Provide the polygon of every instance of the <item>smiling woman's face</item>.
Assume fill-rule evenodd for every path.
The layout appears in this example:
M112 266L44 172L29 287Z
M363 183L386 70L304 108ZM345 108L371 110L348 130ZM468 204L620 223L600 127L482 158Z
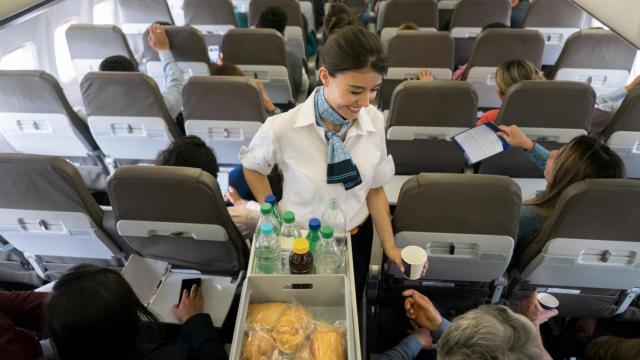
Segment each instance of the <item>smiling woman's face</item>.
M320 68L320 79L325 87L324 92L327 101L343 118L354 121L361 109L367 107L371 101L375 98L382 81L382 75L381 75L369 68L365 69L341 72L331 77L325 67Z

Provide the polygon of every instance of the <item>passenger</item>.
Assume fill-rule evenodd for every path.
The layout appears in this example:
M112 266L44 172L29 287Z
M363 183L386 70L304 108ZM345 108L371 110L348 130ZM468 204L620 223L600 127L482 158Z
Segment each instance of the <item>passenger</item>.
M210 316L202 312L204 301L200 289L194 286L190 291L184 290L180 304L172 306L176 318L182 323L177 342L167 345L160 345L160 323L156 316L142 304L126 280L117 271L86 264L74 267L57 281L47 307L46 316L46 327L60 360L92 359L96 360L129 359L227 359L223 341L214 327Z
M512 9L511 12L510 24L511 28L521 28L523 27L527 12L530 4L530 0L510 0Z
M275 106L268 95L262 81L257 79L252 79L253 83L255 84L259 91L264 107L267 112L268 116L278 115L283 111L279 107ZM246 76L235 64L227 63L221 64L211 64L210 67L212 76Z
M430 334L429 339L422 339L414 333L403 340L400 344L381 355L380 360L413 360L422 349L433 349L436 342L438 351L437 359L470 359L479 360L502 359L528 359L532 360L551 359L542 342L539 331L540 325L558 314L557 310L544 310L537 301L537 293L533 292L529 297L521 302L517 314L505 306L491 305L483 305L458 317L452 323L443 317L427 297L414 290L404 290L406 316Z
M288 20L286 12L277 6L268 6L260 14L256 27L259 28L264 28L273 29L279 32L284 38L284 35ZM304 90L303 87L304 78L307 76L304 67L303 59L294 52L287 50L287 66L294 99L295 100L300 92Z
M179 68L170 49L170 44L163 25L154 24L149 27L147 40L152 48L157 51L163 66L165 87L162 93L167 109L172 118L176 119L181 111L183 106L182 95L182 90L185 82L182 71ZM99 67L99 71L110 71L133 72L139 71L128 57L116 55L107 58L102 61Z
M376 35L359 26L350 25L340 29L330 36L322 51L323 66L319 69L319 77L322 83L304 103L287 112L267 119L254 137L249 146L241 149L239 157L243 165L245 177L255 197L260 200L272 192L266 176L276 164L283 172L284 184L281 208L293 211L301 222L306 222L310 217L319 217L331 198L340 199L347 218L347 230L351 229L356 290L359 299L363 291L369 263L373 234L372 219L375 224L386 256L402 270L400 250L395 243L391 226L388 201L382 186L395 174L393 159L387 155L383 115L370 103L375 97L388 67L380 41Z
M199 168L217 178L219 171L219 167L214 153L209 146L197 136L191 135L176 139L168 148L160 152L156 158L155 165ZM231 199L235 206L227 208L234 223L245 239L251 239L259 218L259 204L253 202L249 202L239 197L234 189L230 186L229 190Z
M45 333L43 328L44 318L44 308L48 297L47 293L28 291L8 291L0 290L0 353L3 354L2 360L36 360L51 353L50 347L41 346L40 341L45 340ZM44 342L41 344L48 344Z
M631 83L626 86L603 95L597 97L590 127L589 133L596 136L607 132L606 129L615 113L621 105L628 93L639 88L640 88L640 76L636 76Z
M529 156L543 172L547 183L546 190L532 199L525 201L521 210L517 240L515 245L514 254L518 254L540 231L546 219L554 208L561 195L570 185L586 179L599 178L626 178L625 166L620 157L605 144L595 138L583 135L575 138L558 150L549 151L539 144L530 139L515 125L508 126L500 125L501 130L498 134L512 146L525 150ZM512 258L517 260L517 255Z
M411 22L404 22L398 27L398 31L409 30L419 30L419 28L415 23Z

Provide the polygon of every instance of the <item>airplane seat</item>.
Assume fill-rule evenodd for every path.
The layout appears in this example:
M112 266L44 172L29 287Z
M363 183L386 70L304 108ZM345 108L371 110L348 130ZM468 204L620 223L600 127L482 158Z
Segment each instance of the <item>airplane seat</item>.
M312 1L306 0L300 0L299 2L301 14L306 18L309 30L317 31L315 20L314 10Z
M193 26L201 32L208 46L221 46L224 34L229 30L237 27L237 21L235 17L233 3L229 0L185 0L183 6L185 20L185 24Z
M420 70L430 69L435 79L440 80L451 79L453 66L454 52L454 43L448 32L422 31L407 30L398 33L390 39L387 51L387 57L389 68L381 86L378 101L378 107L382 110L389 109L391 98L395 88L404 81L410 79L417 80Z
M70 105L61 86L55 78L46 72L38 70L0 70L0 133L6 142L18 153L47 155L64 157L77 166L85 182L93 190L103 190L106 186L106 178L109 172L105 166L102 152L93 137L86 122L82 120Z
M572 34L581 30L588 15L569 0L536 0L530 4L525 18L523 27L526 29L538 30L543 34L545 41L545 47L542 61L542 65L554 65L568 37Z
M223 37L223 52L225 61L235 64L242 70L245 75L262 80L269 96L274 103L279 104L293 103L294 99L287 66L287 54L283 38L275 29L232 29Z
M431 81L406 81L396 88L393 95L389 114L387 136L387 150L394 158L397 175L414 175L423 172L442 172L461 173L465 165L464 157L456 145L451 141L451 137L473 126L477 110L477 96L469 83L438 80Z
M566 189L549 215L540 233L515 257L516 267L510 276L512 280L507 296L510 301L517 302L534 290L551 293L559 299L559 316L576 317L612 317L629 311L638 314L636 310L628 308L640 291L640 263L637 255L640 251L638 214L640 214L640 181L628 179L589 179L574 184Z
M506 283L505 271L512 256L518 226L521 203L521 190L509 177L486 175L422 173L409 179L401 188L392 224L397 246L401 248L411 245L425 248L428 254L429 268L425 277L417 280L406 279L396 266L388 262L384 265L378 301L384 303L397 298L400 292L408 288L414 288L429 297L434 303L446 310L465 310L487 303L497 303Z
M0 188L2 192L0 196L0 236L16 249L21 252L42 279L52 280L71 267L79 263L88 262L103 266L118 268L124 265L123 259L132 251L120 237L109 236L102 226L104 213L94 200L75 167L62 158L49 156L17 154L0 154Z
M411 22L415 24L421 29L427 29L438 30L438 9L436 0L391 0L386 3L384 14L382 14L381 27L381 38L385 38L384 31L390 31L395 32L399 26L406 22Z
M260 16L264 9L270 6L275 6L281 8L287 15L287 24L284 35L286 45L287 49L297 54L302 60L306 59L306 35L309 31L303 22L302 17L301 7L298 0L251 0L249 4L248 19L249 26L256 27Z
M155 159L159 151L163 150L175 139L181 136L175 121L168 112L163 98L154 81L149 77L141 73L123 72L93 72L86 75L81 84L82 95L88 117L88 124L94 137L106 155L118 161L125 160L136 160L151 161Z
M456 5L453 13L450 25L450 32L455 41L455 65L458 66L467 63L476 40L485 25L496 23L501 23L510 26L511 2L508 0L461 0Z
M240 164L238 157L239 150L243 146L247 146L267 117L264 109L259 91L249 78L230 76L217 76L213 77L191 77L183 89L184 101L184 112L186 135L197 135L214 150L218 163L222 165L235 165Z
M155 166L124 166L117 169L113 176L109 179L108 188L119 233L131 247L143 256L168 262L172 265L196 270L210 274L237 275L246 268L248 259L248 249L227 210L218 184L214 177L200 169L181 167Z
M586 84L572 81L542 81L531 80L519 82L509 89L495 123L501 125L516 125L532 139L550 150L558 149L575 137L587 134L590 127L592 113L596 97L592 88ZM511 148L506 151L482 161L479 168L478 173L502 175L520 178L541 178L545 176L542 172L522 149Z
M118 11L120 22L120 27L126 35L129 43L137 60L141 60L144 53L144 45L147 41L143 35L150 25L156 22L161 22L171 24L175 24L168 4L166 0L116 0L116 6Z
M210 71L209 66L210 60L206 43L200 32L192 26L167 26L165 28L170 44L171 50L178 66L182 72L185 80L192 76L210 76ZM160 89L165 89L164 78L164 71L162 63L157 52L145 40L144 47L144 59L147 75L154 79ZM143 37L146 39L148 35L148 28Z
M462 80L470 81L478 94L478 103L480 108L491 108L500 107L501 101L496 92L496 69L504 61L516 59L526 60L533 64L536 68L540 68L544 45L544 40L541 33L534 30L512 29L487 29L478 36Z
M137 66L137 62L130 48L125 35L120 28L114 25L73 24L66 30L65 34L69 50L73 63L76 74L76 78L80 81L88 72L99 71L100 64L105 58L116 55L121 55L128 58Z
M627 94L620 107L615 113L613 117L602 133L602 137L606 140L608 145L621 157L625 164L627 172L627 176L631 178L640 178L640 91L636 90Z
M623 87L629 76L637 51L636 49L610 30L594 29L588 29L572 34L567 40L549 77L555 80L561 80L580 81L588 83L593 87L597 95L602 95Z

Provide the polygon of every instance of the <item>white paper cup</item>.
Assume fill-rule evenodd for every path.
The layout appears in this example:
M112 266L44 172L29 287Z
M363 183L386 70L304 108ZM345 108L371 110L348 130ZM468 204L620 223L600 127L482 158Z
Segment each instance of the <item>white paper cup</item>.
M403 275L407 278L413 280L418 280L421 276L422 270L427 260L427 252L422 248L418 246L407 246L401 250L401 255L404 267L404 271Z
M556 309L559 305L559 300L554 296L550 294L546 293L542 292L544 293L538 293L537 296L537 300L541 307L547 310Z

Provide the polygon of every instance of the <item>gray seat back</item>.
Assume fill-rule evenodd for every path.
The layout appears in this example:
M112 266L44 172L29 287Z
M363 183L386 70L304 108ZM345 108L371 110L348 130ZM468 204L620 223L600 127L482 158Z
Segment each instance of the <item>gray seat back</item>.
M432 81L406 81L396 88L393 95L388 119L387 146L388 151L394 158L397 175L411 175L423 172L462 172L465 162L464 157L450 138L472 126L477 112L477 97L470 85L464 82L434 80Z
M81 119L72 108L65 96L63 90L57 80L47 72L36 70L7 71L0 71L0 132L7 141L17 152L68 157L85 157L99 149L90 132L86 122Z
M81 84L82 95L88 118L89 127L96 140L106 155L119 159L153 160L159 151L163 150L176 138L180 136L178 128L168 112L161 93L153 80L144 74L127 72L93 72L86 75Z
M248 145L266 117L259 91L247 77L223 76L213 77L192 77L186 84L183 91L185 128L187 135L196 135L208 144L214 150L219 164L239 164L238 155L240 148Z
M489 24L496 23L501 23L510 26L511 6L510 0L461 0L456 6L453 13L449 29L456 45L455 52L455 61L456 65L461 65L467 63L475 42L475 38L479 35L483 27Z
M116 244L102 229L103 213L92 197L75 167L67 161L58 157L17 154L0 154L0 236L26 255L42 277L48 269L39 267L36 257L52 257L61 260L85 259L114 261L121 264L117 258L120 254L121 250Z
M499 64L507 60L520 59L528 61L538 68L540 67L544 48L544 40L540 32L533 30L511 29L488 29L478 36L463 78L471 82L478 93L479 99L479 107L483 108L494 107L499 107L501 102L496 92L495 72Z
M568 39L555 65L550 78L561 80L581 81L589 83L594 87L596 94L600 95L619 88L623 86L628 78L636 55L637 50L611 31L599 29L589 29L574 33Z
M143 34L152 23L157 22L163 22L175 24L166 0L118 0L117 2L121 23L121 27L125 34Z
M105 58L116 55L124 56L128 58L137 66L135 58L129 46L125 35L120 28L114 25L73 24L66 30L65 34L70 53L76 73L76 77L80 80L89 72L99 70L99 65Z
M632 178L640 178L640 91L636 90L627 94L619 109L615 113L609 124L605 128L602 135L606 140L608 145L621 157L625 164L627 171L627 175Z
M490 299L494 302L498 301L500 292L478 291L484 287L480 285L495 282L501 279L511 258L517 231L521 204L521 191L517 184L507 177L484 175L454 174L423 174L411 178L404 183L401 189L392 223L397 245L403 247L410 245L420 246L426 249L429 257L429 271L421 283L423 287L430 287L429 282L442 290L434 292L444 300L456 303L469 296L463 295L456 299L459 289L467 287L470 292L477 292L477 303L482 303ZM448 291L444 288L444 284L456 284Z
M240 234L233 223L227 210L218 185L214 177L199 169L191 168L156 166L124 166L119 168L109 180L108 188L119 232L129 245L143 256L166 261L175 266L185 267L213 274L228 275L236 275L247 266L247 251Z
M411 22L422 28L438 28L438 12L436 0L390 0L386 5L382 21L382 28L386 28L391 27L396 28L406 22Z
M408 79L417 79L420 71L426 69L431 70L435 79L442 80L450 79L452 74L454 53L454 41L447 32L415 31L407 30L399 32L390 40L387 55L389 67L387 74L383 80L378 102L378 107L384 110L389 108L392 94L397 85Z
M640 227L637 217L640 212L640 181L627 179L589 179L572 185L564 191L555 207L548 217L540 233L523 250L516 269L521 273L520 288L527 286L553 292L560 301L560 315L577 316L608 317L626 310L624 302L627 296L626 291L640 287L640 264L636 255L640 250L638 238ZM618 297L617 290L624 290Z
M234 12L234 4L229 0L184 0L183 7L185 20L185 24L193 26L201 32L208 46L215 46L219 47L222 43L222 37L230 29L237 27L237 23ZM211 58L212 62L218 60Z
M516 125L530 137L549 149L557 149L577 136L586 135L589 129L596 96L592 88L584 83L564 81L522 81L510 88L506 96L495 123L506 125ZM479 173L495 174L526 178L543 177L543 172L531 161L526 153L519 149L511 149L483 161L479 169Z

